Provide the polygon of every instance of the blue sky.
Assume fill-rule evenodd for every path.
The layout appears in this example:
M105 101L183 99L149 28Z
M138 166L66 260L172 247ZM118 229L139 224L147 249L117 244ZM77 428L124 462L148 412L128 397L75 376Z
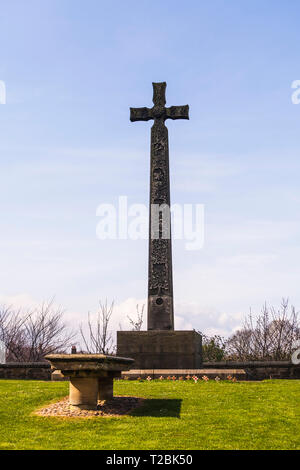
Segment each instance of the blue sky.
M115 328L121 322L126 328L126 315L135 310L135 303L144 303L147 293L147 242L127 240L100 241L96 237L96 207L102 203L116 203L119 195L127 195L130 203L148 203L150 123L129 123L129 106L151 106L152 81L167 81L167 105L190 104L190 121L169 121L172 202L205 204L205 245L199 252L186 252L183 241L174 241L173 249L176 328L192 328L228 334L240 325L249 308L257 312L264 301L278 305L282 296L288 297L299 309L300 249L299 243L300 163L300 105L291 104L292 82L300 78L299 25L300 6L298 0L263 0L161 1L39 0L1 1L0 16L0 80L6 81L7 103L0 106L0 161L1 175L0 198L0 301L25 305L55 296L57 302L65 307L67 317L75 326L97 307L98 299L116 299Z

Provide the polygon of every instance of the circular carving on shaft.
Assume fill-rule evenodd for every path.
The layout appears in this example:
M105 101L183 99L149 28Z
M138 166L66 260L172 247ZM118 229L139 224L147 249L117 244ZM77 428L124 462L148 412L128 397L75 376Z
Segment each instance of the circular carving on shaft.
M163 303L163 299L160 297L156 299L156 304L158 305L162 305Z

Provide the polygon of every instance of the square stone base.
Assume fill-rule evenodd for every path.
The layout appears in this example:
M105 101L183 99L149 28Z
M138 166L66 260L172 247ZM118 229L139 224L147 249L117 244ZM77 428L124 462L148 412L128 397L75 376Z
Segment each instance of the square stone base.
M202 336L195 331L177 331L154 330L150 331L117 331L117 356L133 358L135 361L131 369L200 369L202 361Z

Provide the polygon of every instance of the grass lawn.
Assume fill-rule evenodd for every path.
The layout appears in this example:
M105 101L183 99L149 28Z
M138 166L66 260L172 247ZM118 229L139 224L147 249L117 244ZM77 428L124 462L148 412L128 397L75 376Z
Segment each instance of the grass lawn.
M300 449L300 381L277 380L260 382L245 382L237 383L212 381L205 383L158 381L147 382L127 381L116 381L115 386L115 394L138 396L147 398L145 404L130 416L117 418L100 418L76 419L33 416L31 414L36 408L59 399L68 394L68 382L56 382L0 380L0 449L105 449L109 450L134 449L181 450L200 449Z

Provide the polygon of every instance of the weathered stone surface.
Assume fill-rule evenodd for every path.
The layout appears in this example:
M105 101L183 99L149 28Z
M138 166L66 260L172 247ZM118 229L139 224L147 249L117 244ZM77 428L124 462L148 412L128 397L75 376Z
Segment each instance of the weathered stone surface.
M51 368L49 362L37 363L30 363L12 363L0 364L0 379L13 379L36 380L51 380Z
M154 107L130 108L130 118L131 122L155 120L151 130L151 158L150 181L150 215L149 238L148 303L148 330L174 330L173 293L172 264L171 229L171 221L169 216L170 198L169 157L168 130L164 123L166 119L189 119L189 105L165 107L166 101L165 95L166 89L166 82L161 83L153 83L153 99ZM168 207L167 211L156 211L158 207ZM157 214L157 228L154 227L154 221Z
M196 331L165 331L119 331L117 334L117 355L128 355L134 359L134 369L197 369L201 367L202 338Z
M98 395L98 399L99 401L106 400L111 400L113 397L113 378L111 377L102 377L98 379L98 391L99 389Z
M65 376L58 370L54 370L51 375L51 381L68 381L69 379L69 377Z
M70 381L69 396L70 406L79 408L85 410L95 410L97 406L98 396L100 400L113 399L113 377L120 377L122 370L128 370L133 364L134 360L129 358L111 356L100 354L52 354L45 357L50 362L52 370L59 370L64 377L69 377Z
M98 380L95 376L95 378L70 378L69 397L69 402L71 407L76 407L82 409L90 410L94 410L97 408L98 394Z
M133 359L129 358L113 356L101 354L51 354L44 357L51 363L52 369L64 371L66 370L69 372L73 370L79 372L92 371L96 374L107 376L106 372L116 372L129 369L133 362Z
M189 119L189 105L166 107L166 82L161 83L153 83L153 108L130 108L130 118L131 122L155 120L151 130L150 198L149 251L148 276L148 331L118 332L117 343L118 355L128 355L135 359L135 368L159 368L163 369L174 368L195 368L201 365L201 336L193 331L174 331L173 287L170 200L169 152L168 130L164 123L168 119Z
M219 375L224 373L224 369L240 371L244 369L246 373L246 380L261 380L270 378L291 379L300 379L300 365L296 365L288 361L267 361L265 362L245 362L241 363L233 362L225 362L203 363L202 366L204 370L214 369ZM47 362L45 363L8 363L0 366L0 379L17 379L40 380L69 380L68 376L64 376L58 371L51 372L51 365ZM194 369L181 369L167 372L167 375L181 375L186 372L186 376L201 373ZM152 369L144 370L138 369L137 376L154 373ZM127 372L122 373L122 376L127 375L131 377L131 373L136 369L134 363L129 373ZM154 371L158 377L163 374L160 369ZM54 378L52 374L59 375L59 378ZM118 376L114 375L115 379Z

